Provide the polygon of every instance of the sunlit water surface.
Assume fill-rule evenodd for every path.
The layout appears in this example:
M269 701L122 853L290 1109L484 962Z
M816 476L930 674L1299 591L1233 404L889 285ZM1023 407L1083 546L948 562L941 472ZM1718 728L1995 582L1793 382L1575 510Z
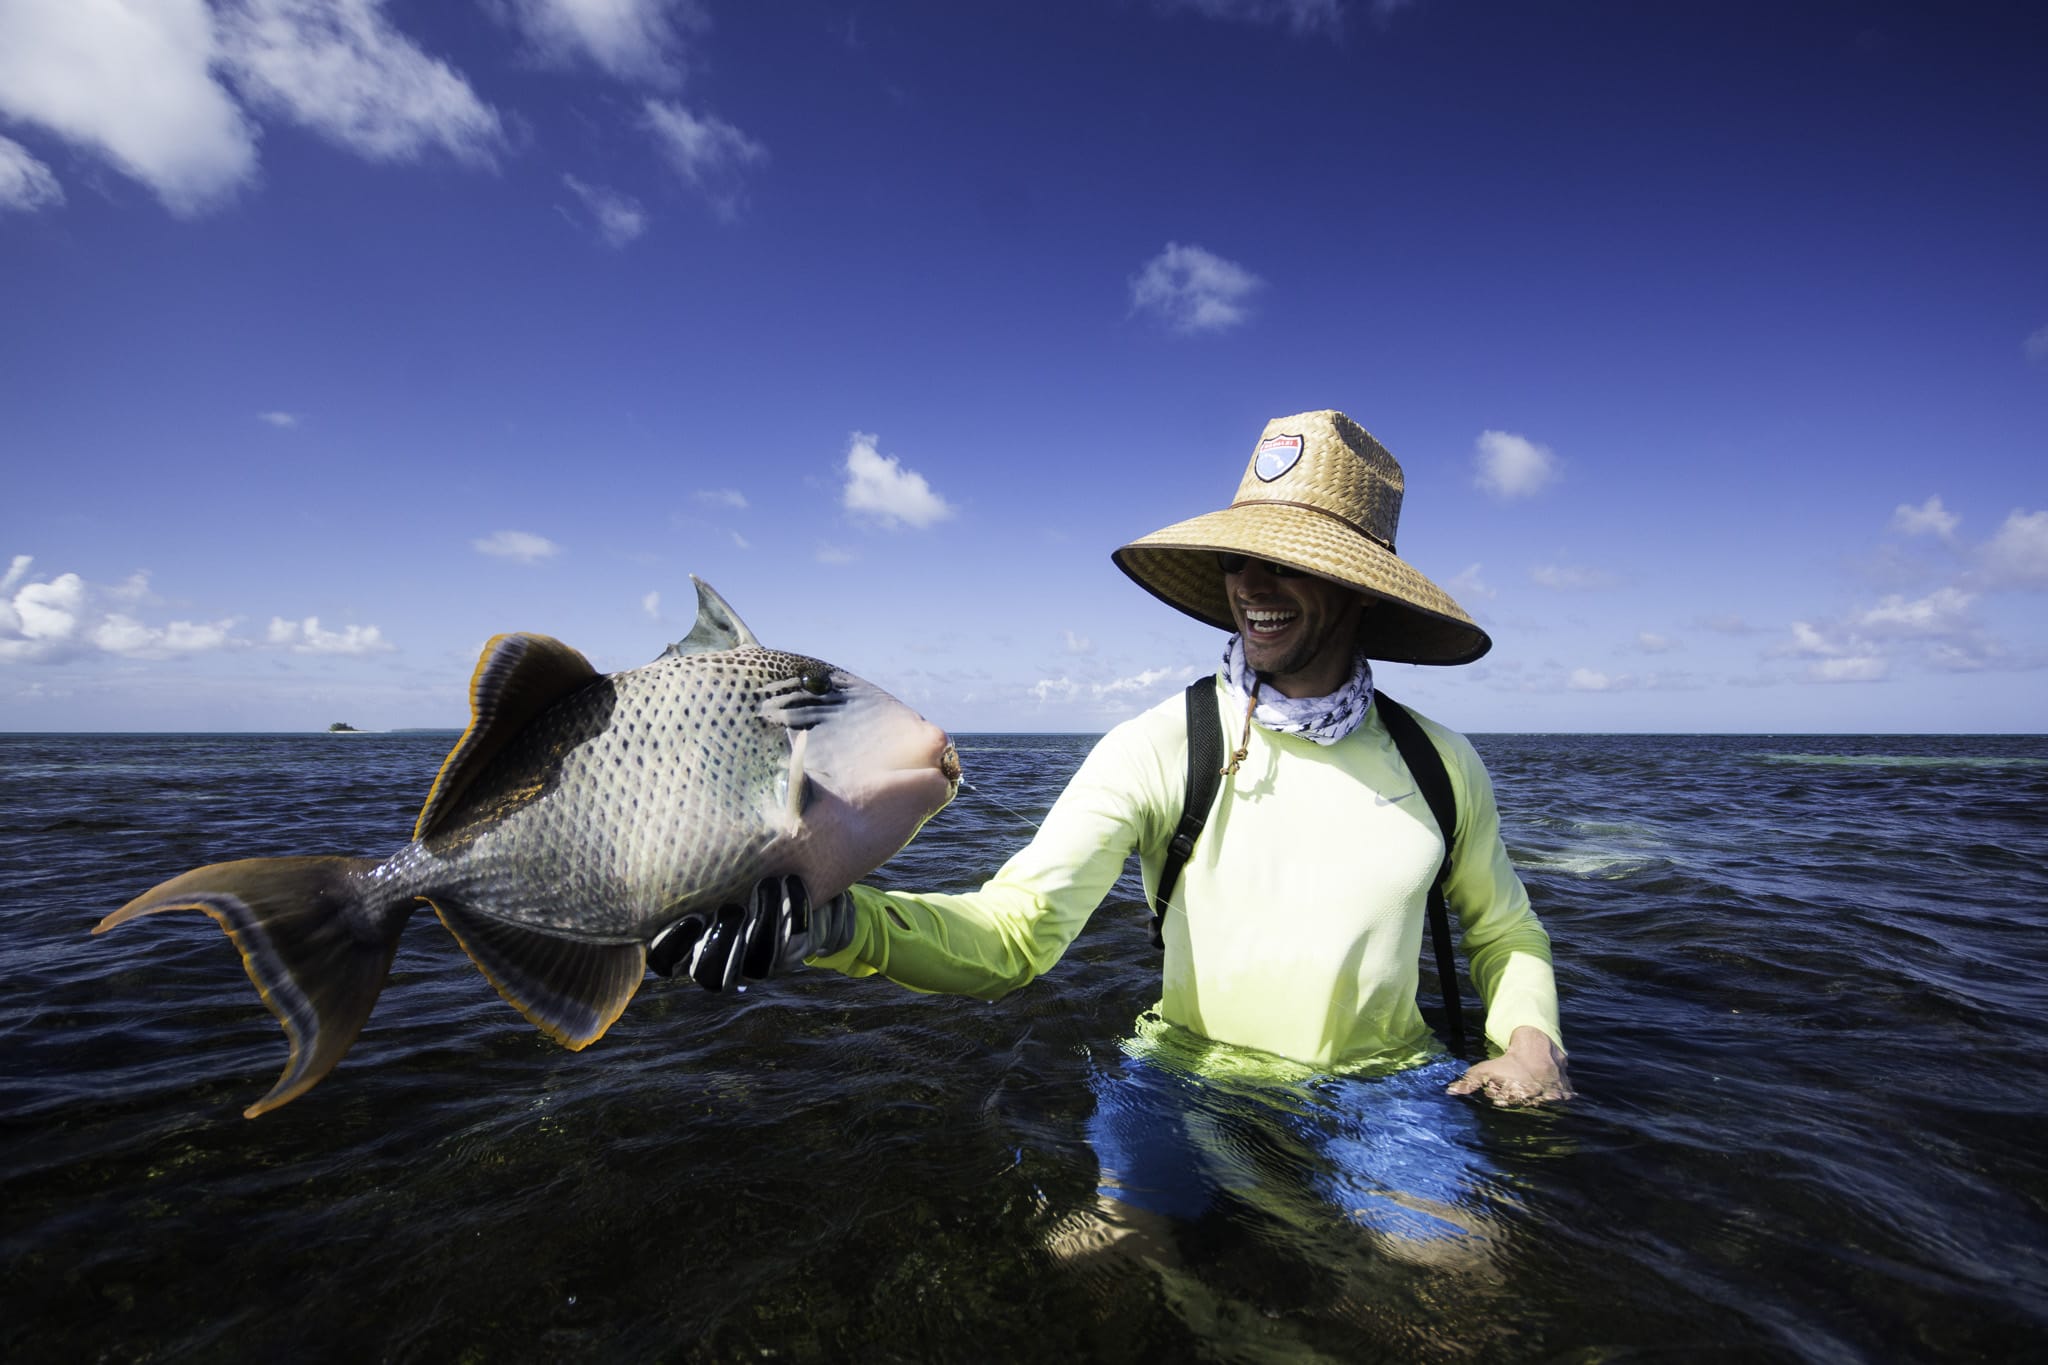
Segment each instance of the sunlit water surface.
M0 736L0 1354L9 1360L1417 1360L1999 1360L2034 1354L2048 1321L2048 743L2040 738L1482 736L1512 853L1555 940L1578 1101L1553 1111L1497 1112L1412 1076L1287 1090L1179 1086L1167 1117L1214 1142L1219 1174L1206 1211L1169 1227L1173 1256L1055 1256L1048 1248L1094 1204L1099 1170L1088 1127L1158 978L1132 876L1048 977L995 1006L810 972L734 998L652 979L609 1035L581 1055L554 1047L505 1006L430 915L414 920L372 1024L336 1073L307 1096L254 1122L239 1116L283 1066L284 1039L208 918L173 914L89 938L98 918L166 875L231 856L385 852L403 841L450 736ZM1024 840L1091 742L1065 736L965 737L960 748L973 786L875 880L922 890L975 886ZM1371 1201L1444 1213L1473 1235L1448 1243L1357 1212Z

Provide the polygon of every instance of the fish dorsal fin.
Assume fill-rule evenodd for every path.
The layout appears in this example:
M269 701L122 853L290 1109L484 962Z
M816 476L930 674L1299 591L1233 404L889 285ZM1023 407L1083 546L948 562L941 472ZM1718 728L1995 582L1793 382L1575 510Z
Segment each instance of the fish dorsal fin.
M471 682L472 721L443 764L415 825L414 839L426 838L459 804L467 789L493 758L543 710L595 680L600 675L581 653L547 635L516 633L496 636L485 645Z
M489 916L455 903L430 900L440 918L501 995L540 1029L568 1049L580 1050L598 1039L618 1019L638 989L646 972L646 946L638 941L607 943L579 940Z
M685 638L669 646L664 652L665 656L719 652L747 646L759 646L759 640L717 592L701 579L690 575L697 589L699 610L695 626Z

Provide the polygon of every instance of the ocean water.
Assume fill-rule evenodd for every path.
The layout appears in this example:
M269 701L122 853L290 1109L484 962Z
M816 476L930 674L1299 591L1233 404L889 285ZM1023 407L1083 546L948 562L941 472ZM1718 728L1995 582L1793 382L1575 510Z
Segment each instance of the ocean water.
M1131 876L1047 977L993 1006L810 971L734 997L652 979L609 1035L580 1055L557 1049L503 1003L429 914L414 920L372 1023L339 1069L307 1096L254 1122L239 1116L282 1068L285 1041L210 919L166 914L91 938L97 919L165 876L230 856L388 851L405 837L450 736L93 736L0 736L0 1355L8 1360L1355 1361L1941 1361L2037 1358L2048 1317L2048 739L2001 737L1476 736L1499 789L1507 843L1554 938L1577 1100L1548 1110L1500 1111L1441 1093L1445 1071L1280 1088L1120 1081L1134 1024L1156 994L1157 966ZM972 887L1015 849L1087 751L1084 736L964 736L968 790L874 880L923 890ZM1178 1130L1204 1157L1205 1198L1166 1224L1163 1244L1071 1255L1102 1176L1090 1132Z

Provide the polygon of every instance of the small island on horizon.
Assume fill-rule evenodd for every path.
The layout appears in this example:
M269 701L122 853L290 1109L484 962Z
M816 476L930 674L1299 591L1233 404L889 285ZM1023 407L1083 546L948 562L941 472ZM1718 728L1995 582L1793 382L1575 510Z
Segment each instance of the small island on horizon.
M365 733L347 722L337 721L328 727L328 733Z

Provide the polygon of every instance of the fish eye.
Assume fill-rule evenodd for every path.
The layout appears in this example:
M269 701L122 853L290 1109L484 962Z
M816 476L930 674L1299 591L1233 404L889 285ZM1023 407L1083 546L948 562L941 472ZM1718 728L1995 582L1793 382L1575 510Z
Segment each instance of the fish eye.
M808 693L818 696L823 696L830 692L832 686L829 673L822 669L805 670L798 678L799 685Z

